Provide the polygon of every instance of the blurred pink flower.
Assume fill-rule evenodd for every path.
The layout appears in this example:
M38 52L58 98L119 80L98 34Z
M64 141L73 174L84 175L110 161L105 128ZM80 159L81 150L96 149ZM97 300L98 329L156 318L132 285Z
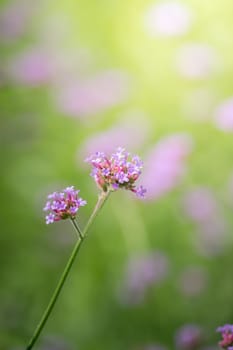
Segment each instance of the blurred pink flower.
M230 98L222 102L222 104L220 104L216 110L215 115L215 124L217 128L224 131L228 131L232 132L233 130L233 97Z
M197 89L192 91L187 94L183 102L182 111L185 117L192 120L192 121L199 122L210 120L212 116L216 100L216 96L214 92L212 90L204 88L199 88Z
M83 164L83 159L87 157L89 154L94 153L97 149L103 152L108 154L112 152L119 144L119 139L122 146L127 149L131 149L133 151L138 150L142 146L149 135L149 126L145 116L141 113L135 113L124 116L123 120L109 129L98 133L85 140L85 142L79 148L78 153L78 157L80 160L80 165Z
M56 102L61 111L67 115L80 118L101 113L108 109L124 102L128 98L129 92L129 77L123 72L115 70L107 71L100 73L93 77L77 82L71 82L59 87L57 96L56 97Z
M69 88L71 89L77 85L74 81L78 82L84 79L85 75L90 74L91 67L93 64L94 56L88 49L84 48L68 49L61 51L59 47L53 47L51 43L49 48L49 42L45 45L47 45L48 50L53 58L53 64L54 70L52 97L56 101L63 92L64 91Z
M205 187L196 187L191 190L187 192L183 199L183 205L184 211L193 222L197 224L197 232L195 236L195 243L200 253L206 256L210 256L215 255L220 253L225 245L226 241L226 223L223 216L218 202L216 198L211 190Z
M147 290L150 287L160 283L167 277L169 269L169 262L167 256L160 252L155 252L147 255L139 256L133 258L128 262L121 290L121 298L125 303L129 304L141 302L144 298Z
M222 216L219 213L216 217L209 221L201 223L197 228L197 234L195 243L199 252L203 255L209 257L218 255L222 253L227 244L227 224Z
M178 286L183 295L191 297L197 296L201 294L201 293L205 288L207 284L207 277L206 272L202 267L198 267L192 266L194 267L189 267L184 270L181 274L178 280L179 285Z
M219 66L219 62L217 53L213 47L204 44L194 43L186 44L179 49L177 53L176 60L176 66L179 73L184 77L190 79L202 79L207 78L211 75L216 72Z
M7 43L20 37L24 34L28 26L32 11L34 11L35 3L31 4L25 1L13 1L9 2L1 9L0 18L0 40L4 41Z
M196 350L200 345L203 339L203 332L201 328L198 325L194 324L187 324L183 326L176 332L175 338L176 348L179 350Z
M143 346L143 350L164 350L168 349L164 346L159 344L151 344L149 345L148 345L144 347Z
M192 140L189 135L181 134L174 134L164 138L151 150L144 163L144 172L141 179L147 188L147 199L157 199L178 185L178 184L186 172L186 160L192 149Z
M185 34L189 30L193 20L193 15L190 9L184 2L174 1L163 1L165 2L160 2L153 5L148 9L145 15L144 24L148 34L155 36L155 35L166 36L176 36Z
M8 73L11 79L15 82L19 84L31 86L37 86L45 84L49 82L53 74L52 62L48 54L39 48L33 48L28 50L21 53L12 60L9 65L8 69Z
M96 66L100 60L99 55L99 50L80 45L79 39L75 45L67 45L67 38L72 38L73 34L73 29L70 23L70 19L65 12L56 11L52 14L54 15L43 18L43 25L38 28L38 37L40 42L43 43L43 47L49 54L52 60L54 73L51 89L51 98L56 101L58 100L60 95L63 95L63 91L74 88L90 74Z
M56 335L50 335L46 337L45 337L42 342L40 348L39 346L38 350L69 350L73 349L73 346L69 343L63 339Z
M210 189L203 187L195 187L187 192L184 197L183 202L184 211L193 221L198 223L205 222L212 219L217 215L218 211L218 207L217 202L213 194Z

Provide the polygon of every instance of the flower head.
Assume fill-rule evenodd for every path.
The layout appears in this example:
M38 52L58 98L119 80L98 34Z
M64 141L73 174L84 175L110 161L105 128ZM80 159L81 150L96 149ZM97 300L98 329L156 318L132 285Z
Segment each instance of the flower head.
M93 166L92 170L91 175L95 180L99 187L105 191L110 190L114 191L115 190L122 188L129 190L135 193L139 198L143 198L145 194L146 190L141 186L137 188L135 185L136 180L138 179L141 174L143 163L138 156L130 156L130 153L126 152L124 148L118 147L115 152L110 157L106 156L104 152L97 152L85 160Z
M226 324L223 326L218 327L216 331L222 334L222 339L219 343L219 346L223 348L223 349L232 350L233 348L233 325L231 324Z
M66 188L60 192L55 192L48 195L48 200L43 210L50 212L46 216L46 225L51 223L69 218L73 219L76 215L79 208L82 206L86 205L87 202L78 196L79 190L75 190L73 186Z

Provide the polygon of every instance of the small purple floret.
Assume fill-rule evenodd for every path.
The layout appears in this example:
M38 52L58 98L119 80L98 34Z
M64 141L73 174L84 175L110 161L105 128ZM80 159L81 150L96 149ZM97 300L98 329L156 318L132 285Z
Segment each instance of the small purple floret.
M118 172L116 175L116 179L118 180L119 184L122 184L126 182L129 182L129 178L128 178L127 174L122 171Z
M65 188L62 192L55 192L49 195L48 196L49 202L48 200L43 210L45 211L49 211L48 215L46 215L46 225L51 223L69 218L74 219L80 207L86 205L87 202L78 196L79 190L75 190L74 186Z
M48 213L50 214L46 216L46 224L48 224L53 223L55 219L55 215L51 213Z
M102 152L97 152L85 160L91 164L93 168L91 172L91 175L94 179L100 188L105 191L110 190L114 191L120 188L130 190L136 194L140 198L144 198L146 191L142 186L136 189L135 183L138 179L141 174L143 163L140 158L136 155L131 157L130 153L126 152L124 148L118 147L114 153L110 157L106 155Z

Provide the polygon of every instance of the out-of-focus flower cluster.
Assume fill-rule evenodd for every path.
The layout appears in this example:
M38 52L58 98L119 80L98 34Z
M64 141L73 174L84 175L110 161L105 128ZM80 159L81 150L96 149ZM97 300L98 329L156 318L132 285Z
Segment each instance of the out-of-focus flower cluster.
M112 150L117 148L119 144L119 140L121 140L121 146L127 149L130 149L134 151L140 149L146 142L150 136L150 125L148 122L147 115L141 111L133 110L119 115L120 118L119 121L109 128L96 133L85 139L82 145L78 149L78 159L82 161L84 157L86 158L89 154L93 154L98 149L100 149L107 154L112 152ZM82 165L81 161L78 166Z
M113 70L104 71L94 75L93 77L87 77L83 79L74 80L74 76L69 82L63 82L63 84L57 87L57 93L55 98L55 102L60 110L68 116L82 118L91 116L99 113L103 113L107 110L124 102L127 98L130 92L130 79L126 73L116 69L111 69Z
M205 340L203 335L204 335L203 329L197 324L184 324L184 325L177 329L177 330L174 335L174 345L172 348L179 350L216 350L218 349L214 346L204 346ZM166 350L167 348L163 345L159 343L156 342L155 344L152 343L147 345L136 348L135 350ZM229 350L233 350L230 347L226 349Z
M145 255L137 256L133 257L128 261L120 290L120 298L123 303L129 305L137 304L144 301L147 292L151 287L155 287L159 285L167 278L169 272L170 266L169 260L166 255L162 252L156 251Z
M211 46L201 43L191 42L181 46L177 52L176 60L176 67L181 76L187 79L196 80L201 79L205 79L209 77L218 72L219 66L219 62L218 55L215 49Z
M177 1L164 1L154 4L150 5L148 9L145 14L145 18L144 22L145 28L148 34L152 36L171 37L175 36L184 35L190 28L193 21L193 15L189 7L187 7L184 3Z
M69 218L74 219L80 207L86 205L86 201L79 197L79 190L75 190L73 186L65 188L62 192L55 192L49 195L48 196L48 200L43 210L50 212L46 216L46 225L51 223Z
M192 150L193 143L189 135L183 134L173 134L163 138L151 150L145 160L145 169L142 180L148 191L147 199L150 200L156 199L161 197L179 184L186 172L186 160Z
M188 191L185 195L183 201L183 206L185 214L196 224L197 232L195 239L197 247L201 254L208 256L213 256L221 253L225 246L225 241L227 229L227 223L222 212L216 197L212 190L210 188L202 186L196 186Z
M215 115L215 123L217 127L218 128L223 131L227 132L231 132L233 129L233 99L232 97L227 99L220 104L216 110Z
M222 340L219 342L219 346L223 348L223 349L232 350L233 350L233 325L229 324L226 324L226 325L218 327L216 331L222 334Z
M181 293L186 297L196 297L201 295L204 291L207 286L208 280L208 276L207 272L203 267L199 266L191 266L185 268L180 275L178 279L178 287Z
M166 350L166 347L162 346L164 345L156 344L150 344L143 348L143 350Z
M146 190L142 186L136 187L135 183L141 174L143 163L140 158L136 155L131 157L130 153L126 152L124 148L118 147L115 153L113 153L109 158L104 152L97 152L85 160L93 166L91 175L95 180L98 186L105 192L109 190L115 191L116 190L122 188L129 190L135 193L139 198L143 198L145 194Z
M203 339L202 331L200 327L195 324L188 324L183 326L177 331L175 339L177 349L188 350L197 349L200 345Z

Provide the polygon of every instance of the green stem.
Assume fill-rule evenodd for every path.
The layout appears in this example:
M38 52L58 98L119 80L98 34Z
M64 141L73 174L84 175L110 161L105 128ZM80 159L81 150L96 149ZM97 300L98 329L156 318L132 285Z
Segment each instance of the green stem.
M76 236L82 240L84 238L81 230L78 224L75 219L74 217L73 219L72 217L71 222L75 229L77 234L78 235Z
M108 198L111 192L112 191L109 191L105 192L101 192L99 195L98 200L94 209L83 231L83 236L86 237L87 235L87 233L91 225L98 213L101 209Z
M58 283L56 288L44 313L39 323L38 324L32 337L30 340L26 350L31 350L33 347L44 327L49 317L58 298L72 266L77 255L87 235L87 233L96 216L106 201L110 193L111 192L102 192L99 196L97 203L82 233L77 224L74 220L71 220L73 224L79 235L79 238L75 245L73 250L63 272Z

